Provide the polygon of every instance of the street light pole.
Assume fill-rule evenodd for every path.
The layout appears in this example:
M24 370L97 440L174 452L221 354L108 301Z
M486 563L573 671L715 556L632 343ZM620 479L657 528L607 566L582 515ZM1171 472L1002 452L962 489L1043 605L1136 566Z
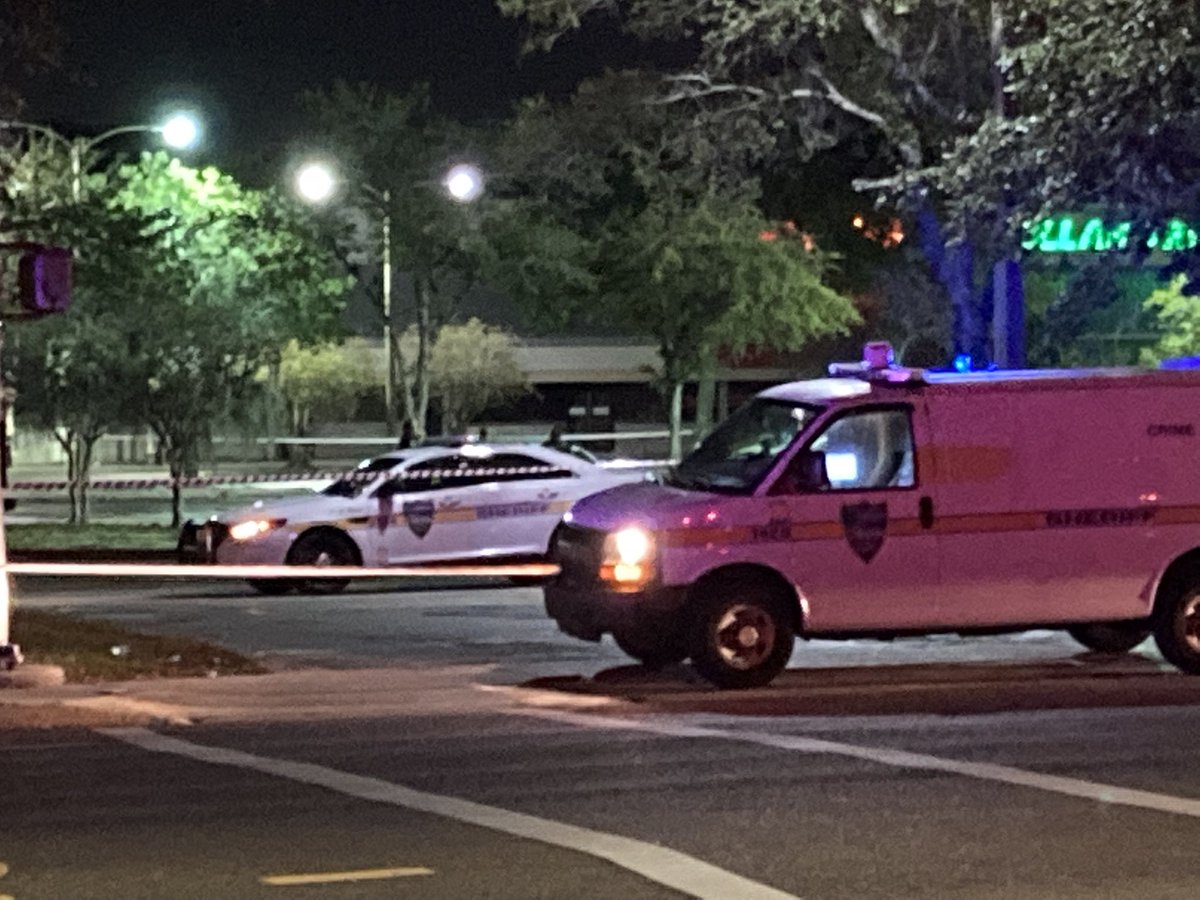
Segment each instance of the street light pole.
M390 436L397 436L396 389L401 367L397 352L398 342L393 311L392 218L390 189L380 189L361 182L357 190L379 205L382 246L381 260L382 276L382 314L384 329L383 343L385 377L384 382L385 426ZM295 172L295 187L301 199L314 204L324 204L338 192L338 180L334 167L326 162L314 160L301 165ZM450 197L461 203L470 203L483 192L483 174L475 167L466 163L450 168L441 184ZM415 415L409 394L405 409ZM411 425L419 431L423 430L423 423L414 421ZM427 182L414 182L421 186ZM418 371L422 363L418 359Z
M177 114L161 126L141 125L123 126L111 129L89 139L69 140L50 127L34 123L12 120L0 120L0 130L22 130L32 134L39 134L66 147L70 159L72 201L77 204L82 196L83 155L102 142L115 136L128 133L149 132L159 133L170 146L178 148L189 146L198 138L199 128L194 119L186 114ZM11 589L7 566L7 546L3 505L7 478L8 447L7 420L8 407L3 365L4 335L4 322L0 319L0 427L3 431L3 438L0 442L0 669L10 670L24 660L19 646L10 642Z
M41 135L66 147L70 157L72 200L77 203L82 197L83 156L100 144L119 135L137 133L156 133L162 135L166 143L173 148L182 149L192 145L199 136L199 126L190 114L178 113L160 125L139 124L115 127L93 137L85 139L68 139L50 127L36 123L14 120L0 120L0 129L19 130Z
M385 417L386 429L389 436L394 436L398 433L395 405L395 355L394 348L395 334L392 310L392 266L390 190L381 191L382 209L382 310L384 324L384 367L385 371L384 388Z

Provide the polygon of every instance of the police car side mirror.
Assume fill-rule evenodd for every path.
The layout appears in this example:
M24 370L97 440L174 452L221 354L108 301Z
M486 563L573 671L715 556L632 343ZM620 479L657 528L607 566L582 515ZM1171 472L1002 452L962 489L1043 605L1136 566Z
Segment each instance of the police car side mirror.
M770 490L772 494L789 494L814 492L826 490L831 486L827 471L825 454L819 451L801 450L792 459L783 473Z

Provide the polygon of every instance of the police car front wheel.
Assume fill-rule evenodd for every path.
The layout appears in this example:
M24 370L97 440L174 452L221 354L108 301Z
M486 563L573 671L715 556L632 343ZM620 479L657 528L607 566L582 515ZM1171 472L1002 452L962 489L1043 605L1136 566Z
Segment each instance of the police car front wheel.
M355 550L348 537L329 530L304 533L296 541L287 555L288 565L344 567L358 565ZM349 579L343 578L299 579L296 584L301 593L325 594L342 592L349 583Z
M761 686L770 682L788 663L794 644L794 636L785 600L777 594L745 584L715 584L707 595L699 598L695 607L691 652L693 666L705 678L719 687L737 689Z

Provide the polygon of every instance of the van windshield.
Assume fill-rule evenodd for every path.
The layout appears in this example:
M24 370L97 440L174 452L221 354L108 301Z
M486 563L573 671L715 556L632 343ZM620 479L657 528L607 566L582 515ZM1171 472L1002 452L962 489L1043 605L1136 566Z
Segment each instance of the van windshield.
M777 400L757 398L741 408L714 430L698 447L685 457L666 479L667 484L687 489L737 493L750 493L771 467L779 455L820 411L819 407Z

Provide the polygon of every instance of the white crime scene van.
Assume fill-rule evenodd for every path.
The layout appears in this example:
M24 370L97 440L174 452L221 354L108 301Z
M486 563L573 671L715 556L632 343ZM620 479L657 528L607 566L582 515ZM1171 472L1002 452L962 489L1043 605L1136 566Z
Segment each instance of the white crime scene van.
M896 367L887 344L870 344L863 363L831 366L831 377L780 385L763 392L719 426L660 484L626 485L575 503L552 539L551 556L562 572L544 588L547 613L570 635L595 641L608 632L628 654L652 666L688 659L712 683L731 688L764 685L786 666L795 636L836 638L938 633L993 633L1037 627L1063 628L1093 651L1125 652L1152 634L1164 657L1183 671L1200 674L1200 370L1120 370L935 373Z

